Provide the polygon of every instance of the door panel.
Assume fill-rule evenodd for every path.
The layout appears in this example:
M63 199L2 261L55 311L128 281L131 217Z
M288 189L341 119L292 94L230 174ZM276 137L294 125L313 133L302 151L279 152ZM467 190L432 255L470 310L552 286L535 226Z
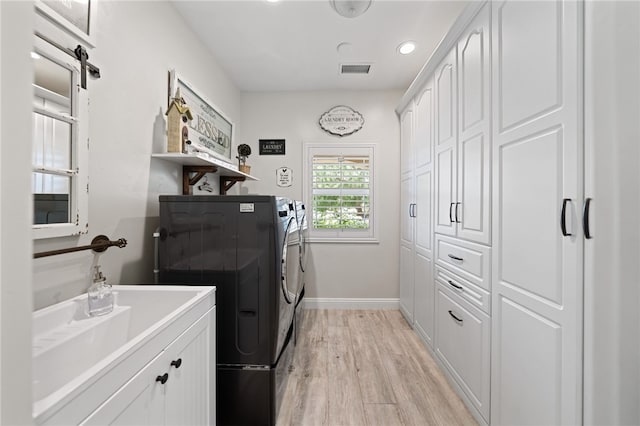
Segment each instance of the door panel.
M455 235L455 224L452 220L453 216L453 209L455 202L455 189L454 185L455 179L455 151L453 147L449 149L436 153L436 191L435 195L436 205L436 218L435 231L439 233L450 235Z
M407 321L412 325L414 321L414 251L409 247L401 245L400 250L400 308Z
M514 126L531 121L552 110L562 107L563 89L562 77L569 70L564 70L560 59L565 52L563 44L563 31L566 25L575 25L575 19L573 23L566 20L562 1L531 2L509 1L495 6L495 18L498 31L494 48L495 61L500 77L497 83L498 93L498 125L501 132Z
M414 240L414 220L411 216L413 209L411 205L414 199L413 176L403 177L401 184L400 203L401 209L400 213L401 229L401 243L407 245L412 245Z
M415 106L415 132L414 136L415 150L415 168L418 169L430 165L432 161L433 125L433 88L431 83L427 83L427 86L421 94L417 98Z
M459 127L457 191L458 213L457 236L471 241L491 245L490 215L491 195L490 189L491 173L491 125L489 113L490 109L490 9L487 4L478 14L458 43L459 109Z
M494 119L493 124L493 214L494 250L492 276L493 333L492 338L492 424L580 424L582 420L582 255L583 237L577 221L577 211L582 204L582 172L581 97L578 91L582 83L581 48L581 21L583 3L577 2L535 2L506 1L493 4L492 30ZM567 199L566 220L568 235L564 236L560 229L563 199Z
M415 235L416 251L426 257L431 258L432 244L431 226L432 222L431 187L432 174L430 169L429 169L416 176L416 198L415 219L416 233Z
M414 160L413 152L414 146L413 123L413 109L409 109L402 115L400 124L401 136L401 175L403 176L409 173L413 170Z
M432 260L416 252L415 259L415 318L415 326L417 330L422 336L429 346L433 346L434 328L434 313L435 307L434 302L435 294L432 263Z

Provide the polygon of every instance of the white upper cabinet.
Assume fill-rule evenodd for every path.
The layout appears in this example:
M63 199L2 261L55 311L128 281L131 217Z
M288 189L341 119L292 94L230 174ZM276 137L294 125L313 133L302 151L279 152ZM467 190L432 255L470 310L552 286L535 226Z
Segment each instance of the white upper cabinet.
M457 221L457 234L460 238L491 245L490 223L491 141L490 124L490 8L485 6L462 36L458 44L458 133L459 137L458 150L458 181L457 203L455 210Z
M457 129L456 118L457 105L456 88L457 84L456 49L455 46L449 54L435 71L434 80L436 100L435 105L435 172L435 232L451 235L456 235L456 224L454 216L454 209L457 196L456 189L456 171Z
M582 142L579 130L581 109L579 89L582 77L580 62L581 3L569 1L529 2L508 1L493 3L492 31L493 83L493 219L494 233L492 282L492 424L577 424L581 423L582 321L582 237L576 216L582 204Z
M458 43L436 71L436 104L437 142L435 150L436 164L436 232L490 245L491 241L490 224L491 139L490 132L490 7L485 5L460 37Z
M414 148L413 109L409 108L403 112L400 118L401 144L401 175L409 174L413 171L414 163L414 156L413 152Z

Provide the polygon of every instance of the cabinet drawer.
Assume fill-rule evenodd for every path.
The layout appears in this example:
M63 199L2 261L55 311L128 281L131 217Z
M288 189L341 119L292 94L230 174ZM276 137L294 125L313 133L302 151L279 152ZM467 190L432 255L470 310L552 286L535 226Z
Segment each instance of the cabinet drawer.
M464 278L484 289L490 290L490 248L485 246L441 235L436 235L436 264L452 271Z
M490 315L490 294L487 290L480 288L455 274L436 265L436 281L474 306Z
M474 308L456 295L446 289L439 287L437 299L437 319L436 352L453 377L463 390L471 403L475 406L485 419L489 420L490 382L490 318L485 314Z

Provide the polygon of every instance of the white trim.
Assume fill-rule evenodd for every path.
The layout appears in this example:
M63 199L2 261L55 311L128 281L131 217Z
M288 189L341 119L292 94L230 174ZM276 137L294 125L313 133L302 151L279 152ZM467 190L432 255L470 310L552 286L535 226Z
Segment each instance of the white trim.
M457 43L458 39L487 1L488 0L481 0L479 1L471 1L459 16L450 29L441 41L402 97L400 102L396 108L396 112L399 116L409 104L413 98L423 87L436 68L440 63Z
M328 238L318 237L308 237L307 240L308 243L347 243L370 244L378 244L381 242L376 238L334 238L326 237Z
M364 309L383 310L398 310L400 305L398 298L313 298L305 297L303 300L303 309L355 309L360 310Z

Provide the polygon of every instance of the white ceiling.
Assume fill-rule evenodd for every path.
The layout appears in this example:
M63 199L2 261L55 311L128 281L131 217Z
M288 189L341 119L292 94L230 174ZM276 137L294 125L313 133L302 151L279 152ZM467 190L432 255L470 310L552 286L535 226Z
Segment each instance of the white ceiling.
M277 4L261 0L206 1L174 0L173 4L189 25L209 48L216 59L242 91L282 91L343 89L364 90L407 89L421 68L468 2L460 0L431 1L375 0L364 14L356 18L346 18L336 14L328 0L281 0ZM340 64L368 63L372 65L369 75L339 75ZM417 41L416 51L409 55L400 55L395 49L405 40ZM344 42L350 43L338 51L337 45Z

